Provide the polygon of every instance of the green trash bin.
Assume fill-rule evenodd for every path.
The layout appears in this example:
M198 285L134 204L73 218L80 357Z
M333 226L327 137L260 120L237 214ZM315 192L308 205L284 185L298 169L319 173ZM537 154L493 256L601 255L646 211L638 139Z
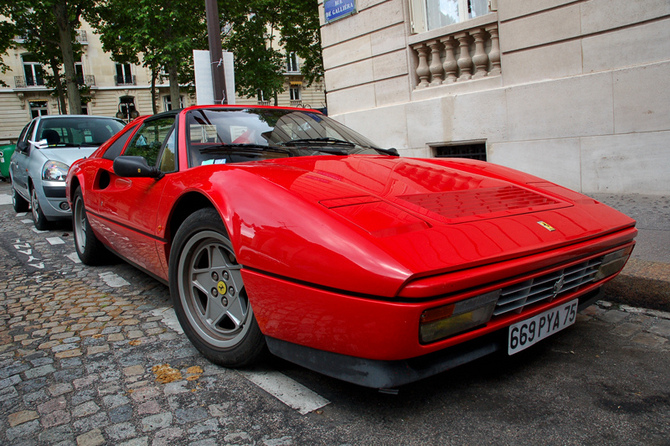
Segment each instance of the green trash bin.
M15 149L15 145L0 145L0 176L3 180L8 181L10 177L9 172L10 159Z

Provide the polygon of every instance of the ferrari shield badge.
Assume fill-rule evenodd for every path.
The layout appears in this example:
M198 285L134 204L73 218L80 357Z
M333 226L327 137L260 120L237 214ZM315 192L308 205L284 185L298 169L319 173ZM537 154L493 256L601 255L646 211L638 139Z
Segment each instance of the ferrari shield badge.
M555 228L549 224L543 221L538 221L537 223L544 228L551 232L555 231Z

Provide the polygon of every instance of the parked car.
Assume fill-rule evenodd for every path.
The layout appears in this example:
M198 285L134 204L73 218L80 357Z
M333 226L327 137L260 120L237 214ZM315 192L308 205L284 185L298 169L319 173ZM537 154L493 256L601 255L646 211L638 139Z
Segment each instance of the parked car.
M73 208L74 241L79 258L87 265L102 261L108 249L169 285L175 311L187 337L213 363L237 368L258 361L266 351L327 375L369 387L388 388L418 380L498 350L512 355L575 323L577 310L594 301L600 287L622 269L632 251L636 232L634 220L590 198L539 178L494 164L462 159L416 159L400 157L314 110L265 107L199 106L137 119L88 158L74 163L67 176L67 197Z
M90 155L104 142L123 128L125 122L116 118L82 115L39 116L24 127L19 136L15 150L11 157L9 173L12 181L12 197L14 208L17 212L24 212L31 208L36 229L47 229L51 221L71 218L71 211L65 195L65 178L70 165L76 160Z
M0 145L0 178L4 181L10 179L9 172L9 166L11 157L15 149L15 145L11 144L6 145Z

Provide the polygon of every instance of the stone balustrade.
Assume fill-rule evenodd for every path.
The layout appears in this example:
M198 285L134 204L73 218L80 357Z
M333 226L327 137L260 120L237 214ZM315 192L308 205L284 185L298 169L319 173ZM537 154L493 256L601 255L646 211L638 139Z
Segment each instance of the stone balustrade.
M416 85L418 89L493 76L501 75L500 51L498 33L498 24L496 22L440 36L431 35L429 39L411 44L410 46L417 60L416 71Z

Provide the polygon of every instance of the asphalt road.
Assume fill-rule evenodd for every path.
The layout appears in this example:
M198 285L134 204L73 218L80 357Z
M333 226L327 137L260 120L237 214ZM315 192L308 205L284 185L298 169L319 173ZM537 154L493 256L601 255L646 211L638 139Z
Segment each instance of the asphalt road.
M0 327L0 444L79 444L169 444L173 445L248 444L274 446L297 445L377 445L515 444L670 445L670 314L601 303L580 314L576 325L515 356L495 355L387 393L339 382L275 358L253 370L235 371L213 366L203 359L174 325L166 287L124 263L92 268L77 263L69 224L64 224L46 232L34 232L29 214L16 216L9 201L9 184L0 183Z

